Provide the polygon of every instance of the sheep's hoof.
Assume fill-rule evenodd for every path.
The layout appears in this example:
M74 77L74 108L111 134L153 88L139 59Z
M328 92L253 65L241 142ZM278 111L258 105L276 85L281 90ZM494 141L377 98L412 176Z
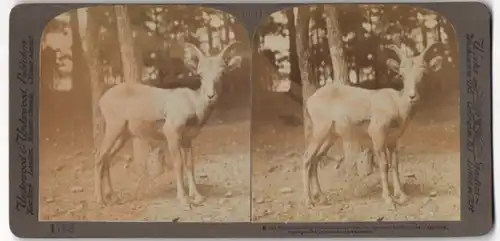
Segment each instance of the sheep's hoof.
M304 200L304 204L307 209L311 209L314 208L314 204L310 198L308 198Z
M101 208L105 208L107 205L107 203L101 198L99 199L97 199L97 205Z
M328 205L329 203L329 201L325 194L321 193L315 195L315 200L318 205Z
M394 200L389 196L384 196L383 198L384 202L387 206L389 210L395 210L396 208L396 206Z
M178 198L179 200L179 202L181 207L184 211L188 211L192 209L192 205L187 198L188 197L182 197Z
M204 202L206 198L202 195L200 194L196 194L194 195L193 196L192 203L196 205L199 205Z
M398 194L397 197L396 202L401 205L402 204L406 203L408 199L408 196L404 193L402 192Z
M119 202L121 201L120 198L114 193L109 193L107 194L106 195L106 203L115 204L121 203Z

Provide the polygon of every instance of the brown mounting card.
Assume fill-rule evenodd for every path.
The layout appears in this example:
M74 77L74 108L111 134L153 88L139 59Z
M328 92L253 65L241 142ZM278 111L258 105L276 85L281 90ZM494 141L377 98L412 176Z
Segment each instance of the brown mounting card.
M100 237L350 237L474 236L487 234L493 227L493 193L491 63L491 13L485 5L475 2L438 3L226 4L100 4L21 4L11 11L10 30L10 225L15 236L30 238Z

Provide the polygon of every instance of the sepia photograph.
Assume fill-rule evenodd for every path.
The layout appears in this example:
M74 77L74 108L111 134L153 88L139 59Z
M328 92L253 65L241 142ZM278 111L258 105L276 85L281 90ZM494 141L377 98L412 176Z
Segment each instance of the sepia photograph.
M40 165L39 220L44 221L145 221L180 222L250 222L251 179L250 142L251 120L250 39L246 29L231 15L218 10L199 6L177 5L107 5L72 10L57 16L46 25L42 37L40 72Z
M370 222L393 221L460 221L460 97L458 41L451 23L439 13L409 5L383 4L346 4L324 5L317 4L291 8L276 12L263 20L252 40L252 119L251 142L252 170L252 222Z

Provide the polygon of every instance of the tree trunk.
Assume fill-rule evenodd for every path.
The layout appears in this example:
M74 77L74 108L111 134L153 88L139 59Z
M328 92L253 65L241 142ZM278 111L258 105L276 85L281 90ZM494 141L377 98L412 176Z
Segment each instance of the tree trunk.
M334 81L337 81L343 84L348 84L348 70L347 65L345 61L344 51L341 33L336 9L332 6L325 6L324 10L327 16L326 19L327 37L329 46L329 50L332 62L332 65L334 73Z
M127 7L122 5L116 5L115 9L117 24L118 34L118 38L121 54L123 74L124 81L129 83L140 82L140 77L141 75L139 66L137 60L140 55L136 56L135 51L129 20L127 9Z
M102 81L102 75L101 62L99 57L98 38L98 34L100 26L96 20L99 19L98 14L100 14L97 8L88 8L87 27L85 36L86 46L86 58L90 75L91 91L92 114L93 126L93 138L94 146L98 151L104 130L104 121L99 109L98 102L104 90L104 84Z
M73 66L72 71L72 105L76 113L72 113L75 128L72 132L74 141L83 139L78 137L85 136L86 130L91 129L91 125L87 126L84 124L88 123L92 123L91 115L92 109L90 105L92 98L91 84L87 75L86 67L84 62L83 49L79 28L79 22L77 9L70 11L70 24L72 36L72 45L71 49L72 53L72 62ZM81 127L79 133L75 133L79 130L77 127Z
M376 58L372 58L372 61L368 60L365 59L365 56L362 56L362 54L357 55L363 59L363 66L366 66L364 62L367 61L366 65L367 64L368 64L372 66L374 70L374 73L373 88L378 88L380 84L380 79L378 78L379 72L379 67L376 65L379 64L375 61L373 61ZM378 37L373 33L374 32L370 30L371 34L368 40L369 42L369 49L371 50L375 50L380 44ZM371 11L368 11L368 17L370 25L371 26L373 26L372 15ZM359 35L356 36L361 36L362 29L359 29L358 32ZM377 51L375 51L371 54L376 55L377 55ZM368 79L369 83L373 81L369 80Z
M422 23L420 27L422 36L422 49L425 49L426 48L428 44L427 41L428 43L427 31L426 26L425 28L424 23Z
M47 138L52 139L53 131L48 131L56 128L52 127L55 123L53 121L58 112L56 106L54 92L51 87L54 81L57 63L56 52L55 50L49 47L47 47L41 50L40 73L41 74L40 81L40 101L39 105L41 109L40 112L40 138ZM42 140L41 144L46 144Z
M224 23L219 29L219 38L220 40L218 50L219 51L231 42L230 39L231 23L228 14L222 14L223 21ZM236 98L238 101L242 99L236 96L240 96L236 92L242 89L240 87L243 82L237 81L227 81L223 83L225 88L226 88L227 94L225 98L225 102L226 104L230 104L232 99ZM235 73L234 72L229 74L230 75L234 75Z
M298 10L296 22L296 28L297 32L296 37L296 43L298 62L300 73L302 88L303 114L304 131L306 144L309 141L311 128L311 122L309 116L306 111L305 104L308 98L316 91L317 87L311 79L312 70L310 66L309 39L309 33L310 9L307 7L299 7Z
M141 60L139 52L136 52L136 48L134 48L134 43L130 23L126 6L116 4L115 9L117 23L118 37L121 54L123 77L126 83L133 83L140 82L142 65L137 62ZM133 138L133 152L134 160L141 161L146 160L147 170L150 171L155 171L155 173L149 173L157 176L163 172L163 161L159 151L151 152L150 153L151 145L148 145L138 138ZM147 153L155 156L149 156L149 158L142 155Z
M314 42L310 43L310 47L312 48L313 52L312 56L315 56L311 60L311 65L314 71L314 77L313 77L315 85L320 86L327 83L322 83L320 82L322 76L326 82L326 78L324 70L322 72L320 68L326 69L322 65L325 56L321 50L324 48L329 48L322 42L322 38L320 35L320 30L326 31L326 23L323 17L324 9L324 5L319 5L313 10L314 22L314 30L311 30L311 38L314 39Z
M295 37L297 33L295 25L295 15L293 11L293 9L290 9L286 11L287 19L288 20L287 25L289 32L289 44L290 48L289 52L290 70L290 80L293 82L300 83L300 73L299 64L297 56L297 44L296 42L297 38Z
M436 38L437 36L437 41L440 43L442 43L441 29L442 21L442 17L440 15L436 15L437 23L436 29L437 31Z
M212 28L211 26L207 24L206 29L207 29L208 41L208 47L209 45L207 52L209 54L211 54L213 47L214 49L213 42L213 33Z
M83 54L82 43L79 29L79 25L78 14L77 10L71 10L70 13L70 24L72 35L72 63L73 61L72 77L73 89L75 90L74 94L84 94L83 98L84 97L90 97L90 86L88 81L84 76L86 71L83 71L82 66L83 68Z
M294 101L302 105L302 91L300 71L298 58L297 47L297 30L295 24L295 16L293 8L286 11L287 21L287 27L289 31L289 51L290 71L289 78L291 82L290 90L285 94L289 97Z
M348 84L348 69L344 54L344 49L340 27L338 20L338 16L336 8L332 6L325 6L327 35L328 43L334 74L334 82L344 84ZM347 161L343 163L348 163L353 166L347 167L350 169L354 169L356 165L358 175L365 176L371 173L371 162L368 160L369 156L364 154L363 148L357 137L353 135L347 135L342 137L342 141L344 146L344 157ZM350 161L354 159L356 161Z
M224 40L225 38L225 44L229 44L231 42L230 37L231 26L231 22L228 14L224 14L224 21L225 35Z

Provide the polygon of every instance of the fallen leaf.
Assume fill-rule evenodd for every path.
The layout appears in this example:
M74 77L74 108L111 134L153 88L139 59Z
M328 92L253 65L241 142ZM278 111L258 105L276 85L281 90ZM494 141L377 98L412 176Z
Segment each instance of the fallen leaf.
M71 188L71 192L75 193L79 192L83 192L83 188L78 186L75 186Z
M267 172L270 173L271 173L277 170L278 168L278 166L273 166L269 168Z
M292 193L293 191L293 189L289 187L283 187L285 188L281 188L280 191L280 192L285 194L288 193Z

